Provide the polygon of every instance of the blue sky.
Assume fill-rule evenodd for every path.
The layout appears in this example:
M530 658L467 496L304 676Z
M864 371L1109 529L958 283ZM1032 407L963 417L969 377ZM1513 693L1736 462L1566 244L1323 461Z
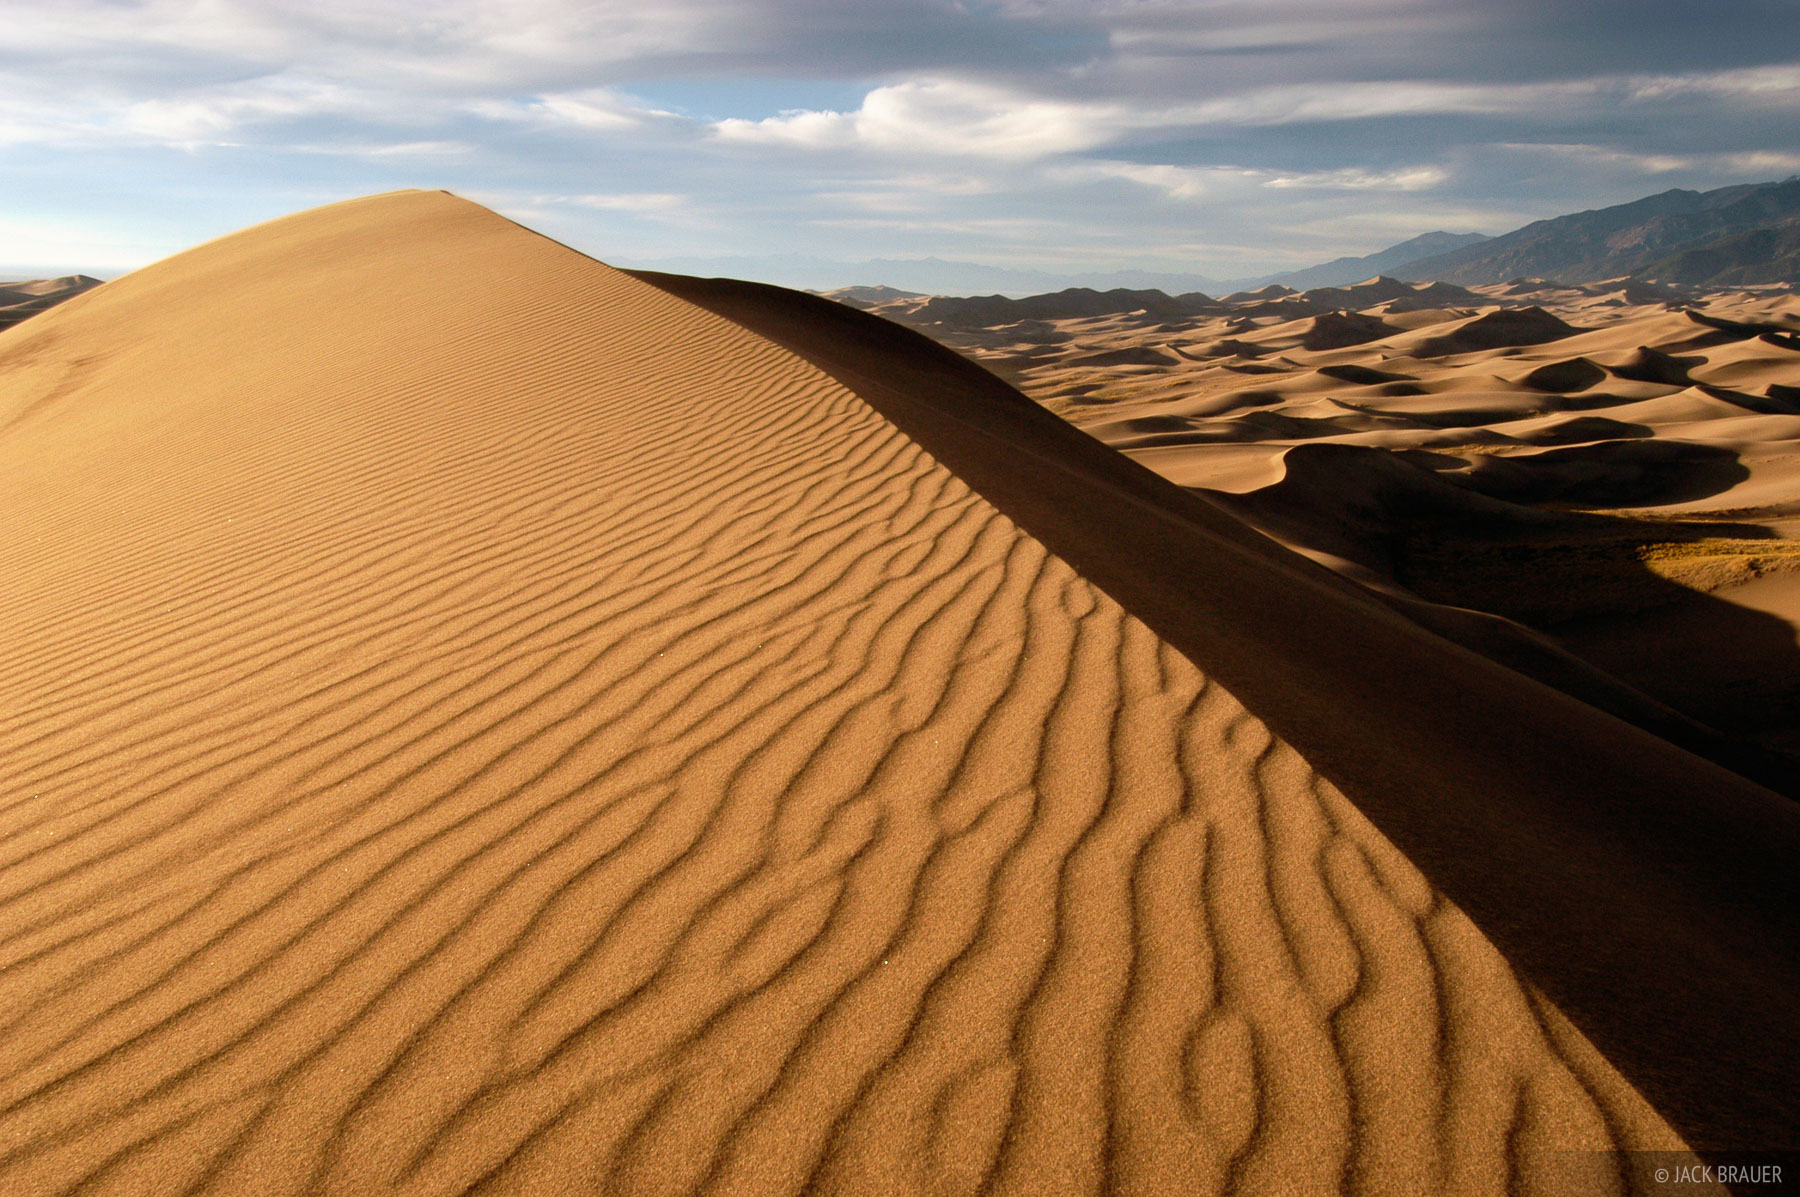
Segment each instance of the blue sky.
M930 256L1065 273L1131 268L1239 277L1375 250L1429 229L1498 233L1533 219L1663 191L1786 177L1800 171L1800 0L998 0L982 4L934 0L655 0L312 1L163 0L0 3L0 266L117 272L257 221L339 198L409 186L450 188L607 261L720 261L743 255L850 261Z

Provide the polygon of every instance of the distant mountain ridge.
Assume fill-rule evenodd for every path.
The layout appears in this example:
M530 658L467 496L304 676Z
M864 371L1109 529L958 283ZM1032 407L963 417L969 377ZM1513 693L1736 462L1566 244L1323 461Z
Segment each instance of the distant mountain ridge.
M1800 280L1800 178L1779 182L1736 185L1705 192L1673 190L1614 206L1540 220L1494 238L1478 233L1428 232L1362 257L1348 257L1277 273L1223 280L1192 272L1130 269L1068 273L935 258L886 258L847 262L795 254L625 261L621 264L684 274L749 278L793 287L843 290L872 285L939 296L976 296L994 293L1020 297L1078 289L1093 291L1160 291L1168 295L1245 293L1277 285L1303 292L1348 286L1384 275L1409 281L1437 281L1468 286L1537 278L1576 285L1626 277L1697 286L1725 287Z
M1491 239L1486 234L1474 233L1458 234L1434 230L1367 256L1339 258L1327 263L1252 280L1243 289L1278 284L1302 291L1325 287L1338 287L1356 283L1382 275L1391 275L1411 263L1477 245Z
M1079 287L1093 289L1158 289L1173 293L1230 289L1215 278L1192 272L1133 269L1071 273L1009 267L937 258L884 258L850 262L798 254L774 254L721 257L617 258L621 266L705 277L716 276L751 279L799 289L833 290L876 285L924 294L971 294L996 292L1024 295Z
M1538 221L1496 238L1415 261L1393 271L1400 278L1477 285L1505 282L1515 278L1543 278L1573 284L1630 276L1705 287L1800 281L1800 241L1793 223L1800 218L1800 177L1780 182L1738 185L1705 192L1672 190L1624 204Z

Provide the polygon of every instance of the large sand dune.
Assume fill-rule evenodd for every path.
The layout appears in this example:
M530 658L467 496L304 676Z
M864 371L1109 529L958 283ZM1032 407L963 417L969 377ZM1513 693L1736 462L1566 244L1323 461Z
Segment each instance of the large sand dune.
M1791 1062L1792 932L1762 875L1800 843L1793 811L1775 796L1432 638L1217 513L1179 525L1214 556L1181 567L1217 579L1177 588L1055 488L1065 475L1161 521L1186 519L1180 492L999 392L908 342L860 383L840 329L771 300L726 320L734 296L631 278L443 193L406 193L341 204L246 231L135 273L0 336L0 1135L0 1192L592 1192L1618 1192L1632 1187L1621 1149L1658 1147L1794 1126L1778 1082ZM1530 720L1445 761L1468 727L1542 698L1537 719L1564 730L1539 764L1505 764ZM1351 678L1314 639L1345 637L1404 658L1390 681ZM1440 732L1406 722L1450 688L1472 704ZM1658 942L1678 971L1641 993ZM1736 1046L1721 1078L1681 1067ZM1543 925L1592 907L1558 944ZM1721 892L1734 867L1758 892Z

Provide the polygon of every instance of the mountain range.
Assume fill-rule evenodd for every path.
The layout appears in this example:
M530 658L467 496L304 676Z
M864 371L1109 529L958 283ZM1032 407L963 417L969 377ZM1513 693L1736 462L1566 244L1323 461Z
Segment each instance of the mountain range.
M926 294L1004 293L1017 296L1076 287L1098 289L1156 289L1171 293L1230 290L1237 283L1191 272L1133 269L1072 273L1009 267L939 258L879 258L860 261L842 261L801 254L769 254L720 257L619 258L621 265L678 274L751 279L799 289L822 290L869 283Z
M727 259L680 258L642 264L668 271L761 279L800 288L876 282L887 286L935 295L1007 294L1015 297L1070 289L1222 294L1278 285L1300 291L1344 286L1384 274L1406 280L1478 285L1532 278L1577 285L1627 276L1708 288L1800 281L1800 176L1780 182L1735 185L1705 192L1672 190L1626 203L1537 221L1494 238L1478 233L1428 232L1369 255L1341 258L1301 269L1246 278L1221 279L1190 272L1131 269L1070 274L933 258L836 262L800 255L739 256Z
M1789 282L1800 280L1800 176L1782 182L1731 186L1707 192L1672 190L1624 204L1535 222L1502 236L1413 261L1390 271L1401 278L1473 285L1498 283L1524 277L1579 283L1628 276L1700 286L1727 286Z
M1341 257L1326 263L1302 269L1245 280L1231 280L1230 286L1243 290L1279 285L1301 291L1324 287L1338 287L1356 283L1381 275L1392 274L1416 261L1475 246L1490 240L1486 235L1475 233L1458 234L1434 230L1372 254L1359 257Z

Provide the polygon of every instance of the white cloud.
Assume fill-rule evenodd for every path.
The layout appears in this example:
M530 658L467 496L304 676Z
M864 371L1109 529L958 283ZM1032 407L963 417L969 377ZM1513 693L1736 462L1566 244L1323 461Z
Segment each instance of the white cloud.
M1075 184L1103 180L1124 180L1158 192L1173 200L1188 201L1205 198L1245 200L1256 187L1282 190L1351 191L1424 191L1439 187L1451 177L1443 167L1423 165L1387 171L1374 171L1357 168L1312 172L1280 172L1226 165L1199 167L1103 160L1087 160L1057 164L1046 172L1046 177L1058 182Z
M175 76L162 68L206 62L228 77L230 67L287 70L325 78L385 79L396 85L423 86L445 93L533 85L655 55L727 49L754 15L720 0L666 0L657 4L539 0L325 0L262 2L258 0L57 0L53 4L0 0L9 50L35 57L99 62L125 74Z
M1417 166L1393 171L1371 171L1355 168L1318 172L1305 172L1274 175L1265 179L1262 185L1268 188L1365 191L1424 191L1440 187L1449 177L1447 170L1433 166Z
M1644 174L1661 174L1690 169L1700 164L1692 155L1644 154L1591 143L1527 143L1509 142L1500 144L1497 148L1522 153L1547 156L1591 164L1601 163L1619 166Z
M123 137L185 146L224 142L240 129L267 121L306 115L352 115L369 112L375 106L369 97L357 97L337 86L276 78L228 88L215 88L184 96L143 100L126 105L105 123Z
M1529 143L1509 142L1496 148L1527 154L1547 156L1590 165L1603 164L1622 167L1637 173L1651 175L1699 171L1720 175L1752 176L1760 179L1800 170L1800 153L1768 151L1672 154L1642 153L1594 143Z
M533 202L540 205L567 205L591 209L653 215L672 214L687 207L690 197L677 193L614 193L610 194L546 195L533 196Z
M678 124L684 119L672 113L644 105L611 89L590 88L527 98L478 100L467 105L467 111L492 119L519 121L589 130L621 131L639 128L654 119Z
M871 89L855 111L795 111L759 120L727 119L713 124L714 137L726 143L820 150L857 148L908 156L979 156L1007 160L1024 160L1090 148L1104 143L1131 120L1125 106L1042 99L986 84L933 78Z
M336 155L372 159L393 159L418 158L431 159L465 157L478 152L479 147L470 142L450 140L421 140L408 142L363 144L351 142L291 145L285 148L293 152L326 155Z
M1784 107L1800 107L1800 64L1783 64L1735 70L1632 77L1627 82L1627 96L1634 102L1654 101L1694 95L1748 99L1772 100Z
M1113 161L1098 161L1064 172L1064 177L1079 178L1085 173L1090 177L1122 179L1153 189L1174 200L1194 200L1206 195L1213 187L1222 173L1229 175L1240 173L1235 171L1166 164L1149 164Z
M1133 134L1158 131L1173 134L1198 127L1328 122L1396 115L1509 112L1565 103L1594 92L1594 83L1480 86L1427 83L1344 83L1269 87L1203 101L1170 105L1042 98L983 84L938 78L890 85L871 90L856 111L795 111L759 120L732 119L714 123L715 137L728 142L819 150L857 148L913 154L972 155L1021 160L1096 148Z
M1760 176L1789 172L1800 172L1800 153L1788 153L1764 151L1754 151L1722 155L1721 162L1730 169L1740 173Z
M1375 82L1312 83L1261 88L1169 110L1167 119L1186 124L1275 125L1305 122L1334 122L1392 116L1499 114L1513 112L1555 110L1594 95L1596 85L1590 81L1498 85L1396 80Z
M569 0L452 0L422 6L415 0L311 0L307 3L256 3L251 0L58 0L50 4L0 0L5 53L0 56L0 87L9 98L0 134L8 142L156 144L183 146L239 144L254 128L312 121L345 125L414 126L441 124L473 111L601 130L626 128L654 114L590 83L597 74L649 55L723 48L743 14L725 20L710 0L645 5ZM402 132L394 144L441 139Z
M1653 104L1689 96L1756 98L1800 109L1800 66L1669 76L1617 75L1511 84L1442 82L1404 79L1276 85L1160 109L1149 120L1166 125L1277 125L1310 122L1335 122L1397 116L1454 115L1568 115L1611 104Z

